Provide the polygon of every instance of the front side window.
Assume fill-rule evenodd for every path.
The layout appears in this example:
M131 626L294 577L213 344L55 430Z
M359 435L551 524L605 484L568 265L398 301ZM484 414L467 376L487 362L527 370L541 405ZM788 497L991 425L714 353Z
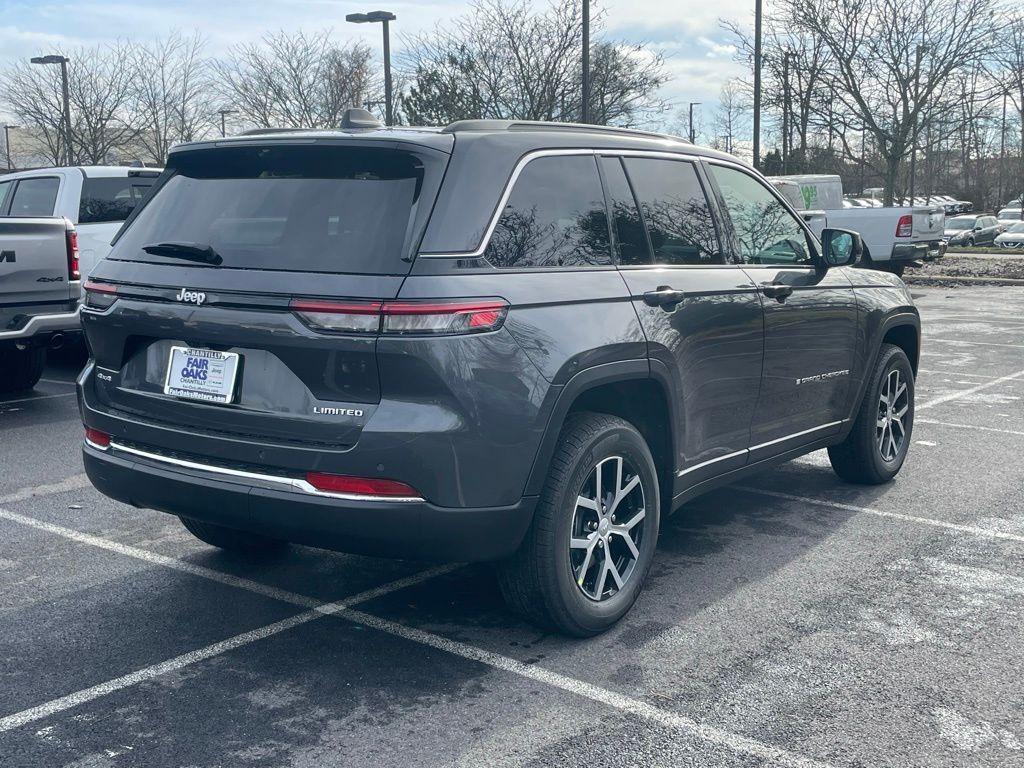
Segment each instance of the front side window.
M13 217L45 217L52 216L59 187L59 179L54 177L24 179L19 180L15 190L9 215Z
M594 157L589 155L541 157L528 163L519 176L487 246L485 256L490 263L499 268L558 267L579 267L608 265L612 263L608 223L603 194Z
M651 244L655 264L683 265L723 264L724 260L718 242L710 207L692 163L665 159L628 157L624 161L627 172L641 209Z
M738 240L740 258L743 264L768 265L811 264L812 258L807 237L800 223L768 188L752 176L736 169L710 164L709 169L719 187Z

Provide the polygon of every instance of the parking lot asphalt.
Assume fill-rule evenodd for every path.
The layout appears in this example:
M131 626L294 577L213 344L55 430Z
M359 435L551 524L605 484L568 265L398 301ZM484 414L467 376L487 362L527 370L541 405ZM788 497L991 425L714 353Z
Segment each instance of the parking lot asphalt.
M904 471L888 486L859 487L838 480L821 451L695 500L664 522L656 560L643 595L621 624L598 638L582 641L542 633L504 610L491 569L379 560L293 547L270 561L252 561L218 552L193 539L173 517L108 501L87 484L79 455L81 432L72 384L80 359L55 359L35 392L0 402L0 766L467 766L1024 766L1024 293L1017 288L914 288L925 326L913 443Z

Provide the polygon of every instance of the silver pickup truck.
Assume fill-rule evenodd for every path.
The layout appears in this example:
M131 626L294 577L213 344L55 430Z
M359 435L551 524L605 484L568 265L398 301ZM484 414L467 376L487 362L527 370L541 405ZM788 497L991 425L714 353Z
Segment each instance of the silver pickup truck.
M80 281L77 234L70 221L62 217L0 217L0 393L32 388L39 381L45 362L47 349L60 346L72 335L80 334L79 311Z

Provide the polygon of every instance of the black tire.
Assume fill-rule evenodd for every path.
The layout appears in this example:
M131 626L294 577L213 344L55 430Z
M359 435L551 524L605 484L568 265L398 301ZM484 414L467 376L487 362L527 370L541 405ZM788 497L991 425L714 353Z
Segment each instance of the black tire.
M180 520L186 529L196 537L203 542L222 549L247 555L259 555L277 552L286 546L286 542L257 534L214 524L186 517L179 516Z
M973 238L968 238L965 242L966 247L973 247L975 246L975 242Z
M0 380L0 392L14 392L32 389L38 382L43 372L46 362L46 347L34 347L24 350L13 348L0 350L0 371L4 372Z
M650 449L641 435L630 423L618 417L593 413L578 413L570 416L563 428L531 526L520 548L511 559L498 564L498 580L503 596L511 609L536 624L578 637L593 636L610 628L630 609L640 592L654 557L660 518L660 502L657 472ZM602 599L590 599L577 584L569 548L578 508L577 500L599 462L620 457L635 470L634 476L640 478L640 491L644 513L638 540L633 541L639 556L634 558L631 573L614 593L606 596L600 586L593 587ZM609 544L593 557L607 557L618 540L608 537ZM579 569L589 572L585 562Z
M912 436L914 413L914 375L909 361L902 348L884 343L881 348L866 391L851 431L844 441L828 449L831 464L835 472L845 481L861 484L881 484L889 481L899 472L905 460ZM906 412L902 422L905 428L901 442L887 459L880 447L879 427L880 413L884 413L881 401L883 390L894 371L898 372L900 381L906 384ZM890 426L890 433L894 435L896 431Z
M893 262L889 262L888 266L888 270L892 273L902 278L904 274L905 270L905 264Z

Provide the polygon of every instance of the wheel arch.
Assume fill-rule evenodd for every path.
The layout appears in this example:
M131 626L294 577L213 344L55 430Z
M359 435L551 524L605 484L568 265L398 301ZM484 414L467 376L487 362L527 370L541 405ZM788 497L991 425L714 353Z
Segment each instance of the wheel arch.
M541 492L547 473L547 467L554 452L566 419L573 412L588 411L619 416L635 426L647 442L655 461L663 504L671 504L673 490L675 443L675 408L667 372L659 362L642 359L603 364L577 373L564 385L554 405L527 481L525 495L535 495Z
M893 311L880 321L872 336L868 352L863 359L864 371L855 397L850 406L846 427L840 435L845 437L867 390L871 383L870 378L871 367L878 357L882 344L891 343L902 348L909 359L916 378L920 356L920 316L911 307Z

